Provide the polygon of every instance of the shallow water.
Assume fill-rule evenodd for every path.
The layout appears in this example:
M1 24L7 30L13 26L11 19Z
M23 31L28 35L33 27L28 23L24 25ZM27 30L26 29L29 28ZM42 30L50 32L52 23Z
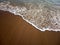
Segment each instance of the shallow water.
M6 0L5 2L1 2L5 0L0 0L1 3L0 3L0 10L8 11L15 14L15 15L18 15L21 16L24 20L31 24L31 25L40 30L42 31L48 30L51 31L52 30L52 31L60 31L60 18L59 17L60 17L60 13L59 14L60 10L57 9L52 7L51 5L48 5L47 3L42 3L41 1L40 3L35 3L33 0L32 2L26 0L27 2L24 2L25 0L23 0L21 1L21 0L16 0L16 1L13 0L12 2L11 0L8 1ZM32 2L34 2L33 4ZM7 1L7 2L6 1ZM17 2L18 2L18 3Z
M60 5L60 0L45 0L48 2L58 5Z

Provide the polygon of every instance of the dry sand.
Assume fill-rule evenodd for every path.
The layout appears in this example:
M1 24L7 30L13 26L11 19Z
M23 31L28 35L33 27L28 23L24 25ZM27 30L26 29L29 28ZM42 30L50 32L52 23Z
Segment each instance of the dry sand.
M60 32L56 32L50 31L51 32L48 31L42 32L38 30L31 25L25 21L19 16L9 13L11 12L1 11L0 9L0 45L60 45Z

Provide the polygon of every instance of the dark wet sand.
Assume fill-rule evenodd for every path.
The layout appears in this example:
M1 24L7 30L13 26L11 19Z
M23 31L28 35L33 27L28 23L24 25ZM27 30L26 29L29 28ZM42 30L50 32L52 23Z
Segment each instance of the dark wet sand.
M42 32L40 31L35 28L31 25L25 21L19 16L15 16L15 15L8 12L0 11L0 45L60 45L60 32L51 32L53 31L49 32L48 31Z

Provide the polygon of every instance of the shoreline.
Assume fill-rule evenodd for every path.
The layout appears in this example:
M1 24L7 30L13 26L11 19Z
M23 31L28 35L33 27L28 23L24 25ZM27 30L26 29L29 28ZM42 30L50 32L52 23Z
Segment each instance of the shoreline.
M32 23L32 21L30 22L30 20L28 20L29 18L27 18L27 16L25 16L25 13L29 13L25 11L29 11L29 10L27 10L27 8L23 6L23 7L13 6L13 5L10 5L10 2L7 2L7 4L1 3L0 10L7 11L14 14L14 15L18 15L21 16L23 19L24 20L39 30L44 31L48 30L48 31L56 31L57 32L57 31L60 31L60 29L51 29L51 28L48 28L48 27L46 28L45 27L42 27L42 29L39 26L37 26L38 25L38 23L36 25L34 23ZM35 9L36 11L35 12L37 11L38 12L40 11ZM34 12L33 10L30 10L30 11L33 11ZM26 17L27 19L24 18ZM40 10L41 12L42 10ZM23 15L20 15L23 14ZM29 14L28 15L29 16ZM29 12L30 13L30 12ZM31 12L32 13L32 12ZM31 14L32 15L32 14ZM39 14L40 15L40 14ZM25 17L24 17L25 16ZM41 19L42 20L42 19ZM34 20L33 21L34 21Z

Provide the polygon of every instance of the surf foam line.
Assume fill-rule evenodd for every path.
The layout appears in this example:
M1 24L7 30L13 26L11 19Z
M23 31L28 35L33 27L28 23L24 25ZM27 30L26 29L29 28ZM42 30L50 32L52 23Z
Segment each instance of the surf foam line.
M43 10L41 8L38 8L38 9L31 9L31 8L29 10L25 6L20 7L20 6L14 6L10 4L10 2L2 2L0 3L0 10L3 10L3 11L8 11L14 14L13 14L21 16L27 22L39 30L42 31L48 30L48 31L60 31L60 29L53 29L48 27L46 28L43 27L43 28L38 27L39 24L38 23L36 24L35 23L34 20L31 21L31 20L29 20L29 18L26 19L25 17L27 17L26 15L28 15L30 17L30 15L25 13L30 13L31 12L32 13L31 11L33 11L33 12L39 12L40 13ZM32 10L35 10L35 11ZM36 13L33 13L36 14ZM36 16L36 15L33 15ZM32 6L32 5L31 5ZM43 7L42 8L43 8ZM39 9L40 9L40 10ZM40 12L39 11L40 11ZM40 14L39 14L40 15ZM37 17L36 17L37 18ZM31 18L30 19L31 19ZM41 23L42 24L42 23ZM37 24L38 24L38 25Z

